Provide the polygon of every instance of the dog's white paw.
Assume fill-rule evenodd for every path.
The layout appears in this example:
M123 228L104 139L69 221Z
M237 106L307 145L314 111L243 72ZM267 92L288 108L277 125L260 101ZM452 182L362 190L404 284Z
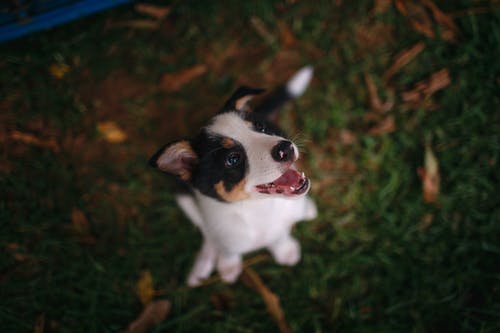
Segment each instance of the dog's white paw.
M220 274L222 280L227 283L233 283L236 281L242 270L242 269L241 265L237 265L235 266L229 267L219 270L219 274Z
M218 259L217 269L221 277L222 281L229 283L234 283L242 271L242 262L240 256L232 256L230 257L222 257Z
M209 277L212 271L214 266L214 262L211 259L207 260L197 260L193 268L188 277L187 281L187 285L191 287L195 287L201 285L203 280Z
M307 220L311 220L316 218L318 214L317 208L315 203L311 198L307 197L306 199L305 206L305 210L304 219Z
M193 287L199 286L203 280L209 277L213 270L215 265L216 256L216 252L214 248L208 242L204 242L203 246L198 254L194 265L188 277L187 282L188 286Z
M203 280L203 278L198 276L194 274L190 274L187 280L187 285L190 287L197 287L201 285Z
M293 266L299 262L301 257L301 250L298 241L290 237L270 247L270 250L273 256L277 263L288 266Z
M211 272L212 272L212 269L198 270L194 269L196 268L195 266L189 275L187 281L187 285L190 287L196 287L201 285L203 281L204 280L209 277Z

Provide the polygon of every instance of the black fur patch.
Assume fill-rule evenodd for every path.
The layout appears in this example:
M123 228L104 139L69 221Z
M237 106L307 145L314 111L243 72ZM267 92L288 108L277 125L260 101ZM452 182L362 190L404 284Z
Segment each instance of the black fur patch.
M230 147L224 144L224 137L211 134L204 130L192 142L193 148L198 157L198 163L192 173L191 182L192 186L204 194L221 201L226 201L216 190L216 185L222 181L223 187L226 192L230 192L243 181L247 173L248 167L247 157L245 151L240 143L234 140L234 145ZM239 162L233 166L227 164L228 159L233 160L235 155L239 155Z
M244 115L244 120L251 122L253 126L253 130L259 132L264 133L270 135L275 135L285 137L286 135L283 130L280 129L277 125L270 121L269 121L267 117L261 113L249 112Z

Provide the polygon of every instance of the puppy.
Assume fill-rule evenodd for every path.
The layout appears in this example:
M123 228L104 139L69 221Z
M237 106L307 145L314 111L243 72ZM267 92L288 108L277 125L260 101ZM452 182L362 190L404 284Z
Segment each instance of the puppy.
M216 268L222 280L232 284L242 271L242 255L263 248L268 249L279 264L294 266L300 259L301 254L299 242L291 236L291 228L297 221L315 219L317 212L314 202L306 195L310 188L310 180L294 166L299 156L299 150L270 119L285 102L301 95L308 85L312 76L312 68L304 67L289 80L286 85L280 88L259 106L252 111L246 103L253 97L264 90L245 87L238 88L217 114L192 140L180 140L163 146L150 160L150 164L161 171L177 176L190 187L192 193L176 195L176 201L186 215L200 230L203 236L203 243L187 280L189 286L199 286Z

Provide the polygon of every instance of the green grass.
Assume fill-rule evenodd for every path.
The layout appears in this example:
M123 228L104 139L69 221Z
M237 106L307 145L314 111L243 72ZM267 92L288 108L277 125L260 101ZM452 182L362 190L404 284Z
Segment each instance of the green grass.
M294 232L303 246L303 261L294 268L282 268L268 260L253 267L270 289L279 296L288 323L295 332L496 332L500 330L500 207L498 199L500 141L499 77L500 73L500 13L493 3L470 1L447 1L438 3L445 12L453 13L460 31L456 43L427 38L411 29L406 18L391 6L385 13L372 14L372 2L275 2L211 4L194 1L173 2L171 14L156 31L111 27L112 23L141 18L131 7L123 7L2 45L0 53L0 129L2 144L0 159L0 326L3 332L32 332L38 317L45 317L45 332L115 332L123 330L142 310L134 288L142 270L150 270L159 298L171 299L173 307L168 317L153 332L273 332L278 330L259 296L240 282L232 286L217 283L189 290L184 282L201 238L174 203L166 178L147 167L146 160L163 142L190 134L214 112L237 84L276 85L302 64L311 63L316 67L315 81L306 94L283 114L282 124L303 143L304 165L314 182L312 193L321 211L317 221L299 224ZM370 111L364 73L370 73L384 95L381 78L396 54L422 40L427 48L390 81L396 92L395 107L388 113L395 118L396 130L379 136L370 134L371 124L363 117ZM445 66L450 70L451 84L431 96L435 109L405 107L400 94ZM430 144L440 164L441 190L438 204L424 204L417 169L423 165L425 145ZM207 73L176 92L161 91L157 85L163 72L174 72L198 63L207 64ZM98 122L114 120L128 135L126 143L107 143L97 129ZM393 28L392 33L369 43L359 40L360 26L370 33L379 22ZM61 149L55 150L11 138L15 130L43 140L54 138ZM286 22L298 42L286 51L279 39L278 22ZM251 25L252 16L258 17L276 39L269 45ZM55 63L66 63L71 70L61 79L53 78L48 68ZM84 213L88 224L80 229L71 219L74 209ZM341 129L349 129L356 140L350 145L338 139ZM224 307L216 306L213 300L219 294L229 301Z

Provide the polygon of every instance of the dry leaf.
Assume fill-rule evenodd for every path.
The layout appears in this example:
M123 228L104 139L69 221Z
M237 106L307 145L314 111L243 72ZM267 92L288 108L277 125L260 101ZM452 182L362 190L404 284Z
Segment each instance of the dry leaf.
M339 135L339 139L342 144L346 145L350 145L354 144L357 140L357 138L355 134L351 131L347 129L341 129Z
M34 329L34 333L44 333L45 323L45 314L43 313L37 317Z
M414 107L417 107L423 103L423 97L420 91L419 91L415 89L411 89L413 90L406 91L402 93L402 97L403 101L409 104Z
M97 124L97 128L101 135L103 135L106 140L107 141L111 143L119 143L123 142L127 139L127 135L126 134L115 122L111 121L107 121L103 122L100 122Z
M390 115L384 118L368 131L368 134L373 135L382 135L390 133L395 131L396 127L395 123L394 116Z
M459 31L458 27L450 16L441 11L437 5L430 0L423 0L424 4L430 9L436 22L441 25L442 29L443 29L442 34L443 39L449 41L455 41L457 35Z
M50 74L55 78L57 79L61 79L69 72L70 68L67 64L61 63L56 63L51 65L50 64L49 70Z
M429 203L437 203L440 190L440 181L439 166L438 161L434 153L429 145L426 145L425 152L424 164L424 168L419 168L418 173L422 180L422 184L423 198L424 202Z
M434 73L427 79L420 81L410 90L406 91L402 93L402 97L403 101L407 103L412 107L418 107L423 104L424 101L430 97L436 92L448 86L451 82L450 76L448 68L444 68Z
M295 36L290 28L285 22L279 20L278 25L279 33L281 45L286 48L295 46L297 44L297 40Z
M13 251L18 251L20 249L20 245L18 243L12 242L13 243L8 243L4 246L8 249L6 250Z
M369 74L365 72L365 80L367 87L369 95L369 100L370 106L373 111L378 112L384 113L390 111L394 105L394 93L390 90L387 91L388 95L386 102L382 102L377 90L377 88L373 80Z
M279 297L270 290L264 283L257 273L250 268L245 268L240 278L245 284L256 291L262 298L266 305L267 310L276 322L279 328L281 333L291 333L292 331L285 319L283 311L280 305Z
M411 26L414 30L423 34L428 37L433 39L435 36L434 31L432 25L432 21L430 17L427 13L424 6L418 3L411 1L396 0L395 3L396 7L401 14L407 17Z
M47 148L55 152L59 152L60 148L55 138L39 138L31 134L18 131L12 131L9 136L12 140L21 142L26 144L35 146L43 148Z
M85 215L82 211L77 208L73 208L72 210L71 217L72 223L74 230L78 232L79 233L88 233L89 229L89 224L87 219Z
M136 289L137 295L143 305L149 304L152 300L155 293L153 286L153 281L152 276L149 270L144 270L146 271L142 271L138 281L137 282Z
M132 322L124 333L146 333L153 327L164 321L166 317L170 311L171 307L171 303L167 300L158 300L147 305L137 319Z
M455 41L459 30L458 27L450 16L441 11L437 5L430 0L425 0L421 2L397 0L395 2L396 7L400 13L407 17L414 30L430 38L434 39L436 34L434 30L433 23L435 22L441 26L442 30L441 36L444 40L451 41ZM427 8L432 14L432 18L428 13Z
M405 16L409 15L408 14L408 10L407 8L404 0L395 0L395 5L399 12Z
M77 235L78 239L81 243L90 244L95 244L97 239L91 234L90 227L88 220L85 214L81 210L77 208L73 208L71 214L71 222L72 231Z
M449 85L451 81L448 68L444 68L436 72L431 75L430 80L423 90L425 94L429 96L433 94L437 91L442 89Z
M166 73L161 77L160 82L160 89L167 92L174 92L180 90L183 86L187 84L199 76L203 75L207 71L207 67L203 64L199 64L189 68L173 73Z
M24 262L28 260L29 259L26 255L21 253L21 249L18 243L7 243L6 246L6 248L16 261L20 262Z
M435 38L435 34L433 29L431 20L429 19L427 15L424 15L422 20L417 20L415 19L410 21L412 26L414 30L421 33L429 38L433 39Z
M373 11L376 14L382 14L386 12L388 10L392 3L392 0L375 0Z
M393 44L395 40L394 31L395 31L394 26L378 21L373 22L365 22L367 23L357 25L355 32L355 37L357 41L357 44L360 48L360 50L365 50L365 52L375 51Z
M152 5L152 4L139 3L135 5L135 10L140 13L148 15L155 18L159 20L161 20L167 16L170 12L170 7Z
M425 43L421 41L408 48L404 50L396 56L390 68L386 70L383 77L385 82L389 81L399 70L413 60L417 55L423 51L425 47Z
M275 43L276 39L274 35L271 32L266 26L264 22L259 18L255 16L252 16L250 20L251 25L259 36L263 38L265 42L271 45Z

